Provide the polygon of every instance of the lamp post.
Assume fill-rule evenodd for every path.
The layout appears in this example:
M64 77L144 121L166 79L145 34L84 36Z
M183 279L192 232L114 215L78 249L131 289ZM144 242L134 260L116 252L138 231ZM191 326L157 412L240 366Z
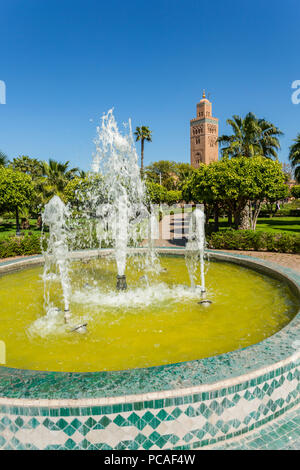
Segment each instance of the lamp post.
M20 228L19 217L19 209L17 205L16 208L16 236L21 236Z

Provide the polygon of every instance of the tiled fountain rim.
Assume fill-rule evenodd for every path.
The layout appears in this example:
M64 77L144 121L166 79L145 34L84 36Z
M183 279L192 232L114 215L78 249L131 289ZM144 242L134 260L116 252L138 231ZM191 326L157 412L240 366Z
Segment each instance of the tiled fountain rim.
M181 399L192 394L207 399L221 395L224 390L245 389L255 380L259 383L271 376L275 376L300 363L300 349L295 342L300 332L300 311L294 319L283 329L271 337L259 343L240 350L204 359L148 368L134 369L121 371L74 373L35 371L0 367L0 406L21 406L105 406L137 402L148 400L161 406L161 400L167 397L172 400ZM283 277L300 293L300 275L293 270L259 259L243 255L236 255L209 250L212 258L236 263ZM0 262L0 273L8 272L13 269L28 267L42 262L42 256L31 256L25 258ZM183 255L183 250L178 248L160 248L161 253ZM75 257L95 256L99 251L76 252ZM102 250L103 255L111 250Z

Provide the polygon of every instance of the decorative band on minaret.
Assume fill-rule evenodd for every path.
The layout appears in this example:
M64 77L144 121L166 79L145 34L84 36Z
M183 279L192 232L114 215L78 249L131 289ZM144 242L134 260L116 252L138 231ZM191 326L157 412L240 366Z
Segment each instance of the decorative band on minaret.
M197 102L197 117L190 121L190 138L191 160L191 165L197 169L201 163L208 164L218 160L218 119L212 116L212 104L206 97L205 90L203 90L202 98L198 104Z

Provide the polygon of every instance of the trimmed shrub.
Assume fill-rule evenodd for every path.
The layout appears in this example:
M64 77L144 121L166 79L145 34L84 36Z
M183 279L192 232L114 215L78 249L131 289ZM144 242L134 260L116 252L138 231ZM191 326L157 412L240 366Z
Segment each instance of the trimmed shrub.
M207 236L207 240L209 248L216 249L238 250L245 251L267 251L285 253L300 253L300 235L294 235L282 232L277 233L247 230L237 230L229 229L224 231L215 232Z
M5 258L26 255L41 254L40 238L40 234L25 234L27 235L18 237L14 236L8 237L0 240L0 258Z

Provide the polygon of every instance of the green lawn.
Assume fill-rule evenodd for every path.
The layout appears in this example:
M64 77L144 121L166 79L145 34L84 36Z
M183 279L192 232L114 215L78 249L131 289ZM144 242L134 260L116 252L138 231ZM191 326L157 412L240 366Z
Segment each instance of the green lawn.
M256 230L266 231L271 232L277 232L279 231L292 233L296 234L300 234L300 217L275 217L271 218L260 218L258 221Z
M274 217L272 218L259 218L257 222L256 230L267 232L274 232L272 233L285 232L295 234L300 234L300 217ZM227 218L220 218L220 230L228 228ZM214 220L211 220L212 225Z
M0 240L10 235L15 235L16 231L16 224L14 219L6 219L4 220L0 218ZM27 232L36 233L40 233L40 231L37 226L37 220L35 219L31 219L30 222L30 229L26 230L21 229L21 233L29 233Z

